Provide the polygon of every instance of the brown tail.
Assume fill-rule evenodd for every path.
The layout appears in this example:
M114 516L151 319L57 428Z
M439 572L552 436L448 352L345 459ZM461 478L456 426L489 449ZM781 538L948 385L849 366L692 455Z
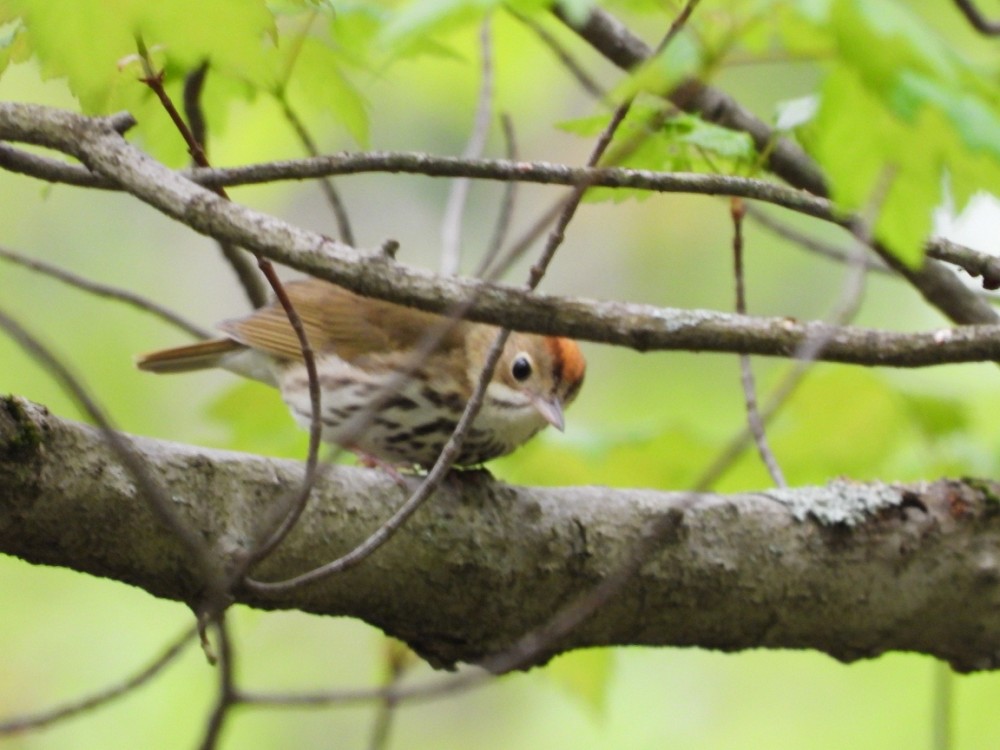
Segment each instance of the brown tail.
M156 351L138 357L136 364L139 369L160 374L184 372L210 368L219 366L223 356L247 348L231 339L215 339L194 344Z

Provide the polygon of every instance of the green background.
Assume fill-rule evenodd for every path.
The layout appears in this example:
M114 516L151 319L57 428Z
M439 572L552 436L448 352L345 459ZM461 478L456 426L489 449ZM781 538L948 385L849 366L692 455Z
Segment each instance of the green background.
M936 682L943 670L926 656L893 654L847 666L813 653L764 651L726 655L693 649L631 649L574 653L530 674L507 677L471 692L399 708L391 747L572 748L931 748ZM547 434L490 468L501 479L528 484L595 484L673 489L688 487L745 419L735 357L650 353L583 344L589 364L586 386L568 415L566 434ZM996 368L980 365L897 373L819 364L768 432L790 484L822 483L839 476L892 480L997 473ZM184 335L153 319L0 261L0 304L51 345L87 383L123 430L182 442L299 457L306 446L275 393L220 372L161 379L133 370L135 354L184 341ZM116 682L143 665L192 620L186 608L124 585L0 557L0 717L39 710ZM146 294L205 325L246 311L244 298L212 243L125 196L40 183L0 171L0 243L91 277ZM455 18L420 20L429 3L413 3L399 28L383 31L382 42L391 49L411 49L428 23L434 44L373 67L345 62L355 51L340 49L341 73L354 89L338 89L340 78L306 76L287 91L326 152L360 147L461 154L471 123L478 82L475 17L458 2ZM584 205L541 289L547 292L684 307L732 310L730 207L725 199L663 195ZM253 690L304 690L372 685L382 679L384 638L358 621L235 608L231 613L240 683ZM216 690L214 672L194 646L154 682L112 705L46 730L0 740L15 748L193 747ZM520 158L581 164L593 141L553 125L603 111L580 91L529 30L502 14L495 22L497 107L514 117ZM435 269L448 182L425 177L371 174L338 179L362 247L397 238L402 262ZM749 225L746 230L750 312L808 319L824 316L834 305L846 271ZM713 82L770 121L779 102L813 93L833 80L832 68L850 53L850 36L817 47L801 34L802 59L786 37L780 55L739 48L712 68ZM272 97L242 93L228 78L209 78L212 163L222 165L298 156L302 152ZM365 747L374 707L351 706L317 710L237 708L227 724L223 747ZM66 45L77 45L95 81L74 87L91 112L130 103L142 110L138 141L176 166L183 151L133 73L117 75L117 99L100 100L102 64L115 57L64 18ZM996 675L956 677L952 686L953 747L969 750L1000 746ZM232 190L233 199L330 235L336 228L316 186L286 184ZM872 277L858 323L905 331L943 325L910 288ZM0 389L45 404L61 416L80 417L66 395L7 339L0 336ZM949 3L906 3L923 30L964 51L970 70L995 71L994 49L974 36ZM80 109L60 72L32 62L11 64L0 79L0 98ZM475 184L464 224L466 267L473 267L492 230L502 186ZM705 45L754 4L706 1L695 16ZM748 454L722 479L720 490L761 488L770 482L756 457ZM514 234L560 193L555 188L522 187ZM787 363L756 361L762 394L779 381ZM620 83L619 73L590 53L580 57L610 88ZM646 38L655 40L670 18L641 15ZM847 245L845 236L798 220L795 224ZM494 130L488 154L501 156L504 146ZM524 280L527 260L507 277L512 284ZM171 62L181 67L189 59L179 43ZM298 22L291 2L283 32ZM411 680L430 676L428 667L416 667Z

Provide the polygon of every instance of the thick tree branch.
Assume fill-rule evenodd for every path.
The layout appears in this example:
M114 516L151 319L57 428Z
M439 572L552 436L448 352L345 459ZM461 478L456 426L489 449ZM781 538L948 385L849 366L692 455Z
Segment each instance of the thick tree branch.
M605 607L551 650L557 651L597 644L697 645L728 650L758 647L817 649L844 660L874 656L888 650L912 650L939 656L963 671L1000 666L1000 632L994 626L1000 598L1000 486L966 480L904 486L839 482L827 487L691 498L677 493L599 488L528 488L505 485L478 471L453 476L391 542L362 566L318 584L270 598L243 592L237 599L251 605L359 617L403 639L438 663L482 660L542 623L557 609L613 572L654 519L685 506L677 533ZM132 583L158 596L193 602L199 596L197 570L180 542L158 523L97 430L53 416L27 401L0 400L0 550L36 563L58 565ZM223 557L243 555L254 521L302 472L297 463L137 439L135 445L173 497L177 512ZM406 494L391 478L372 470L336 468L328 472L300 523L260 573L278 579L318 565L348 548L382 521Z
M1000 359L1000 326L969 326L910 335L845 327L834 329L819 323L802 323L789 319L730 315L702 310L680 310L650 306L549 296L463 278L444 278L394 262L381 251L362 251L223 199L156 162L127 143L118 132L130 124L127 116L98 120L40 106L0 104L0 138L11 138L55 148L74 155L96 172L114 179L130 192L162 212L217 240L229 241L314 276L331 280L360 293L441 313L475 296L467 318L531 332L564 335L646 351L656 349L733 352L772 356L791 356L806 339L822 336L829 341L822 353L823 360L868 365L911 367L945 363Z

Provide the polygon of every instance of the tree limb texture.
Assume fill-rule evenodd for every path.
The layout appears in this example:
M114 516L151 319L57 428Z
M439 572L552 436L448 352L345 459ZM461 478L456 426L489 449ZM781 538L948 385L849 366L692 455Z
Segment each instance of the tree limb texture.
M734 352L789 357L811 336L829 340L820 357L825 360L858 364L910 367L947 363L1000 359L1000 325L981 325L911 335L844 327L833 331L821 323L803 323L790 319L730 315L702 310L675 310L643 305L554 297L466 278L442 277L397 263L381 251L360 250L254 210L226 201L145 155L125 141L119 133L132 122L126 114L100 120L40 106L0 103L0 137L56 148L77 157L93 171L111 178L154 208L215 239L244 247L272 260L344 286L359 293L441 313L474 297L476 301L467 313L467 318L527 331L628 346L642 351L661 349Z
M453 475L391 542L358 568L307 587L267 597L236 591L237 600L256 607L358 617L402 639L436 663L476 662L502 650L617 569L652 523L665 513L683 513L675 532L616 597L551 649L551 653L593 645L688 645L731 651L758 647L815 649L847 662L893 650L917 651L943 658L962 671L1000 667L1000 485L969 480L900 485L838 481L828 486L742 494L686 496L682 493L604 488L532 488L507 485L480 471ZM194 602L202 587L194 564L178 540L160 525L96 429L50 415L44 408L16 398L0 399L0 550L34 563L63 566L136 585L159 597ZM166 486L180 516L226 560L243 555L252 521L302 475L299 463L133 438L153 474ZM298 526L256 576L275 580L299 573L343 553L375 528L407 495L394 480L378 470L331 467Z

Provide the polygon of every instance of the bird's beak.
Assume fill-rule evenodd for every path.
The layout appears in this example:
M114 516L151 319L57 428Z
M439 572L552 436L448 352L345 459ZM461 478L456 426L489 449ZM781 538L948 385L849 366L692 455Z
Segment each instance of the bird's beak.
M548 423L560 431L564 431L565 426L562 403L558 396L554 396L547 398L540 395L532 396L532 404Z

